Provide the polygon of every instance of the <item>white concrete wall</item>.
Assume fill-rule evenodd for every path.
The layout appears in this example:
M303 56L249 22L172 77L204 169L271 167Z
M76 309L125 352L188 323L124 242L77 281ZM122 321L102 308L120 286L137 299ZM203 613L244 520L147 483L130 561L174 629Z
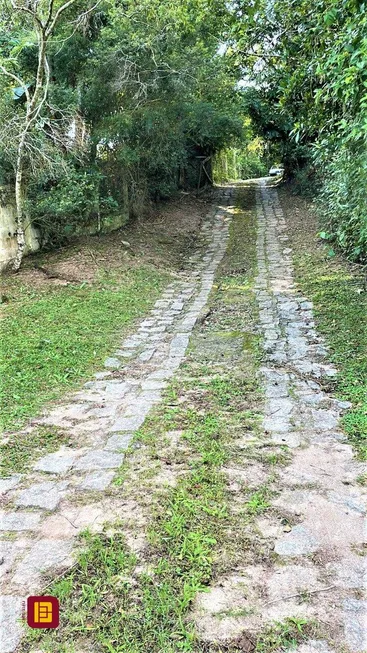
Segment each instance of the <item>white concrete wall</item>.
M11 262L14 258L17 250L16 229L16 215L15 206L8 200L10 194L0 193L0 271L4 270ZM25 253L36 251L39 249L39 236L37 231L29 222L26 225L25 233L26 247ZM3 197L7 197L6 201Z

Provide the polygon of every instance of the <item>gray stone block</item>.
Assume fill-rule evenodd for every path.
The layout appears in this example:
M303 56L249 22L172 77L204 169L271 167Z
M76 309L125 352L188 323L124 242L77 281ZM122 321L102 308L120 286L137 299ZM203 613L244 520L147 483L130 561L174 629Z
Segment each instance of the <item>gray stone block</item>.
M178 334L172 339L171 343L170 350L172 353L176 350L177 350L184 353L189 343L190 335L186 333L184 334Z
M194 316L192 316L184 318L181 324L182 329L189 330L190 330L195 326L197 319L198 319L196 315Z
M334 411L330 410L325 410L319 409L317 410L312 410L312 419L315 429L324 431L327 430L332 430L337 427L338 423L338 415Z
M328 496L329 500L335 503L339 504L349 509L362 515L366 515L366 507L360 494L354 492L353 494L346 494L342 495L334 491L329 491Z
M269 398L276 398L287 397L288 395L288 386L287 382L280 382L276 384L270 384L266 385L265 392L266 397Z
M110 357L105 360L104 365L107 368L115 369L119 369L121 366L121 362L119 359L111 357Z
M143 424L145 420L145 416L143 414L142 416L136 415L137 416L125 417L119 418L113 425L110 430L112 432L128 431L129 432L136 431Z
M34 466L34 470L41 471L48 473L59 474L64 474L72 467L75 460L80 454L80 451L76 450L61 448L61 449L53 453L47 455L37 461Z
M72 540L54 540L42 539L34 544L28 553L19 564L13 577L14 584L22 585L37 578L39 574L48 571L56 571L64 568L68 568L72 563Z
M92 470L107 469L118 468L121 464L124 457L123 455L103 450L94 450L79 459L74 466L74 469L79 470Z
M344 410L350 409L352 407L352 403L348 401L342 401L336 400L336 404L339 409Z
M33 506L40 507L47 510L54 510L60 502L61 498L65 495L65 491L68 486L68 482L46 482L35 484L24 490L19 494L15 502L16 505L21 506Z
M298 448L301 444L301 437L299 433L295 431L291 431L287 433L286 432L280 433L271 433L271 441L275 444L286 446L290 448Z
M132 439L133 435L132 433L127 433L123 435L116 434L110 437L107 442L104 448L107 451L125 451L128 447Z
M285 398L270 398L267 403L266 408L266 415L269 420L274 419L283 418L290 415L294 407L294 403L292 399L284 397Z
M144 336L140 335L136 335L128 338L124 341L123 345L122 345L124 349L129 349L137 347L141 344L144 339Z
M22 614L22 605L24 598L21 596L15 596L7 595L0 597L0 639L1 653L13 653L20 642L23 634L23 628L20 621Z
M281 433L285 433L285 434L289 432L291 427L288 417L274 414L266 417L263 421L263 426L264 430L268 432Z
M40 519L40 515L34 512L8 512L2 511L0 514L0 531L17 531L32 530L36 529L39 523Z
M144 362L148 361L151 359L155 352L155 349L146 349L139 355L139 359Z
M154 305L157 308L164 308L168 307L170 302L168 301L170 300L166 299L164 300L157 300Z
M97 380L101 380L109 377L110 375L111 377L111 372L105 371L103 372L98 372L94 374L94 376ZM84 386L84 387L88 387L86 383ZM88 383L90 383L89 381ZM91 383L93 383L92 381Z
M302 644L298 647L291 652L293 653L336 653L335 649L331 649L326 641L318 640L310 640Z
M120 398L124 397L124 396L129 389L130 385L126 382L114 380L114 381L111 380L106 383L105 391L107 400L111 398L113 399Z
M309 405L316 406L322 402L327 398L325 394L321 392L320 393L314 392L316 393L301 394L299 395L300 399L300 401Z
M165 332L166 331L166 327L165 325L162 325L158 326L147 328L147 333L152 334L161 334Z
M313 308L313 303L308 301L302 301L300 305L303 311L304 310L312 310Z
M161 393L158 389L156 390L151 390L143 391L140 396L143 399L151 404L158 403L161 399Z
M178 311L178 312L182 311L183 307L184 307L184 303L180 301L174 301L171 306L171 310Z
M154 342L155 343L161 342L164 338L164 334L153 334L148 336L150 337L148 338L149 342L150 343Z
M97 471L87 475L79 485L79 487L87 490L102 491L106 489L110 484L112 480L116 473L112 471L102 472Z
M17 544L18 543L10 540L0 540L0 560L2 561L0 567L0 577L7 575L11 569L13 565L16 558L20 552L20 548L18 548ZM1 618L0 623L1 625ZM0 613L1 616L1 610Z
M367 647L367 631L366 627L367 619L367 601L349 598L345 600L343 604L345 619L345 639L350 650L354 653L361 653L365 651Z
M294 556L305 555L316 552L320 544L307 528L301 524L293 527L290 533L277 541L275 545L275 552L283 556Z
M128 349L124 350L120 350L117 352L116 353L117 356L120 356L127 359L132 357L135 353L136 352L132 349L128 350Z
M10 477L0 479L0 495L5 493L14 488L18 485L22 478L22 475L18 474L17 474Z
M161 381L147 378L146 380L142 381L141 386L142 390L156 390L163 389L167 387L167 383L165 381Z

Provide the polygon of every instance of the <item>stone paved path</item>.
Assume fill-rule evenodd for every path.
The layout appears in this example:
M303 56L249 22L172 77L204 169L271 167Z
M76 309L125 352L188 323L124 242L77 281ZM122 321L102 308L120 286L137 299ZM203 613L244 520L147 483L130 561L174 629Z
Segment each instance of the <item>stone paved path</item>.
M190 259L181 279L168 286L146 319L142 321L136 333L127 338L105 363L105 370L95 374L95 380L86 383L83 390L38 420L38 424L61 427L75 444L75 448L62 448L39 459L30 474L0 479L0 490L3 508L0 513L0 531L4 537L0 542L0 653L9 653L15 650L22 636L22 629L19 621L23 600L29 595L40 593L44 585L43 574L55 575L71 566L75 552L75 537L88 527L97 530L107 521L116 521L119 517L119 505L108 500L93 501L93 493L106 490L112 481L135 431L142 425L151 408L160 400L162 391L179 366L185 354L191 332L207 301L213 282L216 269L224 254L227 244L230 215L226 210L232 190L225 190L219 207L212 209L203 224L198 241L201 247Z
M312 303L302 296L295 286L285 221L276 190L263 184L257 192L258 230L257 250L258 272L255 288L260 312L260 327L264 337L266 361L261 370L266 396L264 430L273 442L286 445L292 449L292 462L279 474L283 489L273 504L286 509L296 524L289 531L274 538L274 549L282 564L273 575L266 574L262 581L268 601L263 613L264 620L302 613L294 595L303 591L316 593L318 606L312 613L320 622L335 623L338 645L354 653L367 650L366 568L363 547L365 540L365 492L357 483L357 477L364 469L353 457L353 452L338 424L341 413L350 405L346 402L339 402L327 395L319 381L336 375L336 369L327 362L327 351L315 328ZM300 653L320 652L329 650L324 643L314 642L299 648ZM261 524L264 531L271 530L272 523Z
M193 617L199 637L208 644L208 650L232 650L228 644L241 641L239 649L254 651L252 644L267 628L291 618L317 623L320 628L315 636L292 650L296 653L359 653L367 651L367 631L365 509L366 490L357 483L357 477L366 469L355 458L338 423L341 414L350 404L337 401L326 393L324 380L336 375L336 369L327 362L327 351L315 328L312 303L296 288L285 220L276 189L263 182L258 186L256 203L258 222L257 249L258 271L254 288L259 309L259 330L263 337L264 355L260 372L265 394L263 431L253 449L244 447L242 455L236 459L237 478L243 480L245 494L240 495L243 504L246 500L246 488L251 488L253 478L259 477L273 493L272 505L256 521L253 528L249 522L244 527L256 553L255 562L247 562L250 556L244 556L235 568L214 579L207 592L199 594L194 606ZM279 452L283 444L291 462L279 466L265 479L261 452ZM286 650L281 646L276 653Z
M262 537L273 543L274 556L224 578L199 598L202 609L218 613L223 642L229 637L228 626L233 626L235 633L260 631L269 623L291 617L313 619L331 629L334 643L332 647L322 636L298 646L297 653L360 653L367 649L364 557L365 491L355 481L364 468L356 460L337 422L348 405L327 395L321 382L337 372L327 361L327 351L314 326L312 304L296 289L285 223L276 190L261 183L257 192L258 230L257 250L258 272L255 287L259 308L259 329L263 335L265 354L261 373L266 397L262 447L268 442L292 452L290 464L278 468L273 506L289 516L289 527L285 528L271 511L258 519L256 526ZM97 529L119 517L119 505L102 492L107 489L123 459L125 449L183 360L192 330L207 301L217 267L225 251L230 217L225 207L231 199L229 190L219 210L212 211L203 225L201 236L206 251L194 254L182 279L170 285L134 335L126 339L105 363L105 367L83 390L42 418L38 423L59 426L68 432L76 447L63 448L36 461L32 473L0 480L4 508L0 515L1 543L0 653L14 652L22 636L18 619L23 598L43 588L43 573L56 574L72 565L76 535L88 526ZM229 605L243 616L223 618L221 612ZM205 614L198 626L205 640ZM211 627L207 640L213 641Z

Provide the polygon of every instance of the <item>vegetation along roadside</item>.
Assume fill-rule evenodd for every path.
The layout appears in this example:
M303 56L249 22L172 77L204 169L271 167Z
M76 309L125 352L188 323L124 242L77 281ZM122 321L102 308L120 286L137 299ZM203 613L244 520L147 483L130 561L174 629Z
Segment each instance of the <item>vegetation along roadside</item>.
M333 389L338 398L352 403L351 408L345 413L342 424L351 441L362 458L367 459L367 305L366 270L364 266L351 264L317 238L318 224L314 211L304 199L290 194L285 188L281 194L281 201L286 214L289 233L292 244L297 282L302 290L313 302L318 329L324 336L330 351L330 358L337 366L339 373L333 385Z

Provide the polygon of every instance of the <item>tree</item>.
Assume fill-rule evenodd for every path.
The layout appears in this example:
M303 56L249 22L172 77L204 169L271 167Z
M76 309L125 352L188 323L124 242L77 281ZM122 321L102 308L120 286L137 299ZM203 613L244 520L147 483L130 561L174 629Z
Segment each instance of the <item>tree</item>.
M6 12L5 0L0 0L0 20L8 25L9 38L0 40L0 59L3 75L16 89L17 101L10 100L10 87L0 97L0 164L2 173L12 161L15 171L14 180L17 190L18 252L15 268L19 268L24 248L24 217L26 211L36 225L46 230L49 244L62 241L97 216L100 226L114 212L140 214L147 200L167 198L181 185L196 186L200 167L198 162L227 146L233 138L241 138L243 114L238 88L239 70L230 60L221 44L226 41L233 14L227 0L185 0L177 4L169 0L105 0L96 12L95 5L83 11L84 1L76 0L62 4L56 0L21 1L11 15ZM71 142L70 127L75 117L88 135L83 144L83 152ZM77 197L75 216L71 196Z
M180 172L195 155L204 153L195 149L203 149L208 156L239 132L241 107L238 101L239 95L235 88L239 75L228 67L226 57L218 52L218 47L224 35L230 14L223 0L186 0L176 5L169 0L138 0L124 3L123 11L118 4L110 7L99 36L90 49L82 73L82 100L83 110L99 155L95 160L102 170L108 171L106 183L114 186L113 193L118 193L122 179L129 178L130 196L141 195L147 188L150 198L157 199L170 196L176 189ZM190 180L195 185L197 180Z
M16 139L16 154L14 163L17 236L18 249L13 265L14 272L19 270L23 257L25 245L25 236L24 232L25 222L26 181L25 177L26 167L30 159L41 152L32 141L32 136L37 135L37 129L51 139L55 145L65 145L67 138L65 131L65 120L48 115L48 121L42 121L43 111L47 104L50 84L50 66L48 56L49 44L64 15L77 0L68 0L61 4L51 0L20 0L16 2L12 0L8 11L8 4L2 3L2 21L12 35L16 31L20 35L25 27L27 35L35 33L37 46L37 61L34 81L27 82L18 70L19 66L19 56L23 48L17 44L17 56L0 61L0 72L11 80L16 83L20 92L25 98L25 110L13 121L17 128ZM71 27L75 27L82 18L95 9L96 4L88 9L81 12L76 19ZM58 129L62 123L62 130Z
M367 4L358 0L254 0L252 15L242 13L244 4L241 0L236 4L239 17L234 30L234 52L244 69L256 82L256 94L260 101L260 109L256 115L259 132L268 130L269 140L281 142L286 165L308 186L316 184L317 191L321 188L318 201L323 227L329 240L333 240L355 261L367 261L367 196L364 179L367 165L367 39Z

